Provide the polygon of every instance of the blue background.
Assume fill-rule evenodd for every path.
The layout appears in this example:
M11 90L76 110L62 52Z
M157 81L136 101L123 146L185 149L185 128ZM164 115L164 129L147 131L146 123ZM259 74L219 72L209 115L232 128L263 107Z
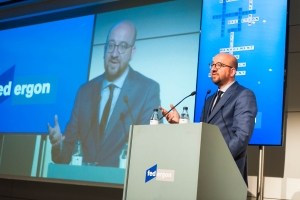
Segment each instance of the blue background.
M246 62L246 67L240 67L237 71L246 71L246 76L236 76L236 81L254 91L257 99L258 109L257 121L253 135L249 144L258 145L281 145L282 141L282 132L283 112L284 78L285 45L286 31L286 24L287 4L286 0L270 1L253 1L253 10L249 12L249 0L228 2L221 3L217 0L203 0L203 11L201 29L198 73L197 84L197 92L195 110L195 121L199 121L204 103L204 98L207 90L210 89L212 95L217 89L208 76L209 72L208 63L212 61L213 56L219 53L221 48L229 47L230 41L230 32L234 32L234 47L247 46L254 45L254 51L238 51L233 53L233 55L239 55L239 63ZM259 20L250 26L246 23L228 24L228 20L233 20L247 17L249 13L253 15L252 17L259 17ZM222 17L223 13L225 17L225 23L222 25Z
M15 80L30 80L30 77L41 77L49 76L57 78L57 85L56 90L55 99L50 103L31 104L28 101L26 104L12 105L12 95L0 104L0 118L1 124L0 129L0 133L47 133L47 123L54 124L54 114L58 115L61 131L63 132L70 117L76 93L80 85L87 81L91 50L92 38L94 19L94 15L40 24L24 27L6 30L0 32L0 76L11 67L15 65L15 71L14 76ZM33 83L38 79L34 78ZM13 86L17 83L13 82ZM13 87L11 93L13 93Z

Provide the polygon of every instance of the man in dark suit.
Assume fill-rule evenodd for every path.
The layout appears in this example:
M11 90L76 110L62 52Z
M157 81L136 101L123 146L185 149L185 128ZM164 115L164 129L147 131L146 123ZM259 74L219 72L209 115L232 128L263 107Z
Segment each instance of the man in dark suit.
M257 115L257 107L255 95L252 91L240 85L235 79L235 74L237 70L238 63L235 57L230 54L221 53L215 56L212 63L210 64L212 81L218 86L218 91L208 98L202 111L201 122L217 125L219 128L240 171L247 185L247 146L250 140L254 128L256 113ZM178 123L179 119L179 115L176 108L165 117L171 123ZM167 111L160 107L162 114L165 114ZM171 108L174 108L171 103Z
M105 48L104 59L105 73L97 77L85 84L81 86L77 94L73 109L71 118L66 127L66 131L62 134L59 127L57 115L55 118L55 124L53 128L48 124L49 137L52 144L52 160L56 163L70 163L74 146L77 141L81 141L83 156L83 162L92 165L96 165L118 167L119 163L119 156L126 141L127 143L129 126L133 124L149 124L150 118L154 108L160 105L160 91L159 84L152 80L133 70L129 65L129 63L135 52L136 48L134 45L136 37L136 30L133 24L128 21L122 21L111 28L108 34Z

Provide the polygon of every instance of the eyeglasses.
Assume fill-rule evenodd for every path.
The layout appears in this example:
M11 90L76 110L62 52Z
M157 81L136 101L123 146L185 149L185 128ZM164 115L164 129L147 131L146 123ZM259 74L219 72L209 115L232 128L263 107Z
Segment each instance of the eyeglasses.
M119 47L117 48L119 53L122 54L129 48L133 46L131 46L126 43L122 43L118 45L117 45L114 43L107 43L106 46L106 50L108 53L112 53L114 51L115 47Z
M218 71L221 67L225 67L234 68L231 66L227 65L220 62L216 62L218 63L210 63L208 64L210 69L211 69L215 66L217 70L218 68Z

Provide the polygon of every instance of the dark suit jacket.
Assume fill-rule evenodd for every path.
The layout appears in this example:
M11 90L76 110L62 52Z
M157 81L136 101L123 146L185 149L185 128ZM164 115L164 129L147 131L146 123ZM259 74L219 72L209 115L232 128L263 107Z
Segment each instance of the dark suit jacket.
M129 128L133 123L129 111L130 108L134 120L134 124L149 124L153 109L158 107L160 104L160 89L158 83L146 77L130 68L111 116L106 128L104 137L102 141L100 141L99 125L99 108L101 85L105 75L103 74L96 78L81 86L77 94L72 113L71 118L67 125L66 130L64 133L65 137L61 150L57 147L52 147L52 160L56 163L70 163L74 146L79 137L82 144L83 158L83 162L94 163L98 165L105 166L118 167L119 161L119 156L126 140L127 140ZM124 100L125 94L128 98L129 109ZM121 113L125 117L120 117Z
M218 103L209 115L209 111L212 105L216 93L208 98L206 102L202 112L201 121L211 124L217 125L219 128L240 171L247 185L247 146L251 138L254 127L256 114L257 114L257 108L256 99L254 93L250 90L246 88L235 82L227 89Z

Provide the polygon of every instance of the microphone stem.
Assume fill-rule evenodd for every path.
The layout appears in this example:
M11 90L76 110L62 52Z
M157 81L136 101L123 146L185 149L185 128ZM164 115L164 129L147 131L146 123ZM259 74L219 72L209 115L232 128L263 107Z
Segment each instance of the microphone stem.
M134 121L131 111L130 106L129 108L128 100L127 96L124 96L124 102L125 102L128 109L129 114L132 121L132 125L136 124L134 122Z
M207 93L204 99L204 106L203 119L206 115L206 103L207 95L210 93ZM200 122L204 121L203 120L200 116ZM207 117L206 116L206 118L207 118Z
M134 122L133 117L131 111L130 113L129 111L132 122L132 125L134 125Z
M124 129L124 138L126 138L126 127L125 127L125 123L124 123L124 116L122 115L122 117L120 117L121 118L122 124L123 125L123 129ZM123 113L122 113L123 114Z
M132 114L130 108L128 104L128 102L126 102L127 106L128 107L130 116L132 121L132 125L134 125L134 122Z
M178 105L184 100L187 98L191 96L192 95L189 95L187 96L178 103L172 108L164 115L158 120L160 120L164 117L170 112Z

